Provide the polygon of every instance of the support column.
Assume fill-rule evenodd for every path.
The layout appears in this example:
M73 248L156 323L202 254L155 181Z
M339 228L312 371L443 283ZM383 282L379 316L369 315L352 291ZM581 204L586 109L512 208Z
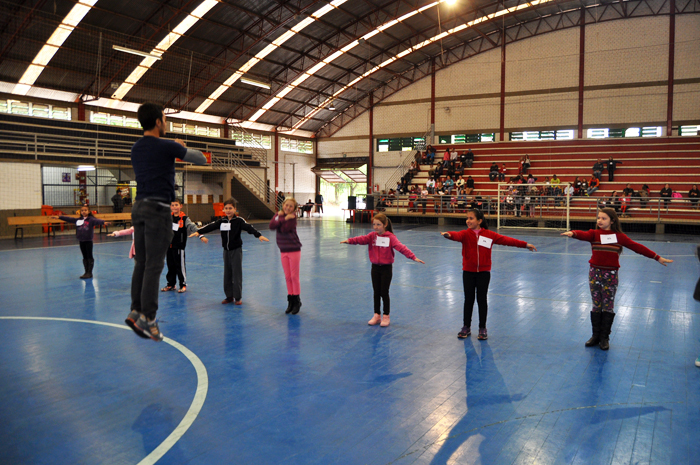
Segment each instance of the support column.
M673 104L674 82L674 71L675 49L675 13L676 11L675 0L670 0L670 14L669 37L668 78L667 105L667 121L666 136L671 137L673 134Z
M372 174L373 170L374 137L373 136L373 95L370 91L369 96L369 161L367 169L367 183L368 181L367 192L369 193L373 193L373 178Z
M434 137L435 133L435 110L436 94L435 90L436 86L435 58L433 57L431 61L431 93L430 116L430 130L431 138L430 142L425 142L431 145L435 143Z
M86 110L84 102L81 100L79 101L78 102L78 120L81 121L86 121Z
M585 62L585 8L581 7L580 28L580 39L579 62L579 78L578 101L578 139L583 139L583 125L584 103L584 84Z
M274 133L274 169L275 183L274 187L275 193L277 193L279 184L278 182L279 172L279 145L280 147L279 134L276 127Z
M506 31L504 26L502 33L501 60L501 78L500 101L500 134L499 141L504 141L505 125L505 91L506 69Z

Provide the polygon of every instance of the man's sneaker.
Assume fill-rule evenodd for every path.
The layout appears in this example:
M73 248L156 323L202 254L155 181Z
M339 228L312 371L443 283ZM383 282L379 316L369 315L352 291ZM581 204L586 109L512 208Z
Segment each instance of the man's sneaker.
M700 356L696 359L695 364L696 366L700 367Z
M488 339L487 331L486 328L481 328L479 329L478 338L480 340L484 340Z
M158 324L156 319L152 322L148 322L143 318L139 318L136 323L136 327L144 334L149 338L153 340L158 342L163 340L163 336L159 329Z
M140 319L141 314L135 310L131 310L126 319L125 323L140 337L148 339L149 337L141 332L141 330L136 327L136 322Z
M381 315L376 313L375 313L371 320L368 321L368 325L376 325L380 323L381 321Z
M471 332L470 327L466 326L463 326L461 330L458 334L458 338L460 338L460 339L469 337L471 334Z

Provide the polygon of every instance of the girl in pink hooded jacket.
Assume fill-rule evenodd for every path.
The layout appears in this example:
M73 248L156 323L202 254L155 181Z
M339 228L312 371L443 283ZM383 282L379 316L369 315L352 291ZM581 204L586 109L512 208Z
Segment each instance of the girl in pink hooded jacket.
M374 292L374 316L367 324L375 325L381 322L380 326L384 327L390 325L390 306L389 289L392 278L392 265L394 261L394 248L410 259L423 264L426 263L419 259L394 236L390 219L384 213L374 214L373 223L374 231L366 235L350 238L340 242L350 244L368 245L368 252L372 267L371 273ZM381 300L384 305L384 314L381 318L380 307Z
M112 232L114 233L109 234L107 235L111 237L115 237L124 236L130 234L132 235L132 240L131 247L129 253L129 259L133 259L135 255L135 251L133 237L134 228L132 227L122 230Z

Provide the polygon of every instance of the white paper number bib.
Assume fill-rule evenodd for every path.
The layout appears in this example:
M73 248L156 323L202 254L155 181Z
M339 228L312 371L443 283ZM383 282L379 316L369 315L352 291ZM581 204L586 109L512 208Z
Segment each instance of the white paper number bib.
M82 226L84 224L84 220L82 219L76 221L76 226Z
M601 242L601 244L613 244L617 243L617 239L616 234L605 234L607 235L602 235L600 236Z
M378 237L377 236L375 245L378 247L389 247L390 245L390 239L387 237Z
M478 243L479 246L485 247L489 249L491 248L493 240L492 239L485 236L479 236Z
M231 224L229 223L221 223L220 228L221 231L230 231L231 229Z
M172 223L172 227L173 231L178 231L179 229L179 223Z

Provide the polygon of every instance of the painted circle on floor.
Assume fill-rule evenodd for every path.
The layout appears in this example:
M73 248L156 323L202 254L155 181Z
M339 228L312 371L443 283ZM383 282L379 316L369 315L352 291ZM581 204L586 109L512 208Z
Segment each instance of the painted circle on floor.
M178 350L188 359L195 369L197 376L197 386L194 398L188 410L182 420L169 436L154 450L138 463L138 465L151 465L156 463L181 438L194 422L202 408L208 391L208 376L206 368L199 358L185 346L169 338L165 337L162 342L170 345ZM0 320L35 320L54 321L91 324L112 327L123 330L131 331L131 329L123 325L112 323L97 321L79 319L47 317L1 316Z

